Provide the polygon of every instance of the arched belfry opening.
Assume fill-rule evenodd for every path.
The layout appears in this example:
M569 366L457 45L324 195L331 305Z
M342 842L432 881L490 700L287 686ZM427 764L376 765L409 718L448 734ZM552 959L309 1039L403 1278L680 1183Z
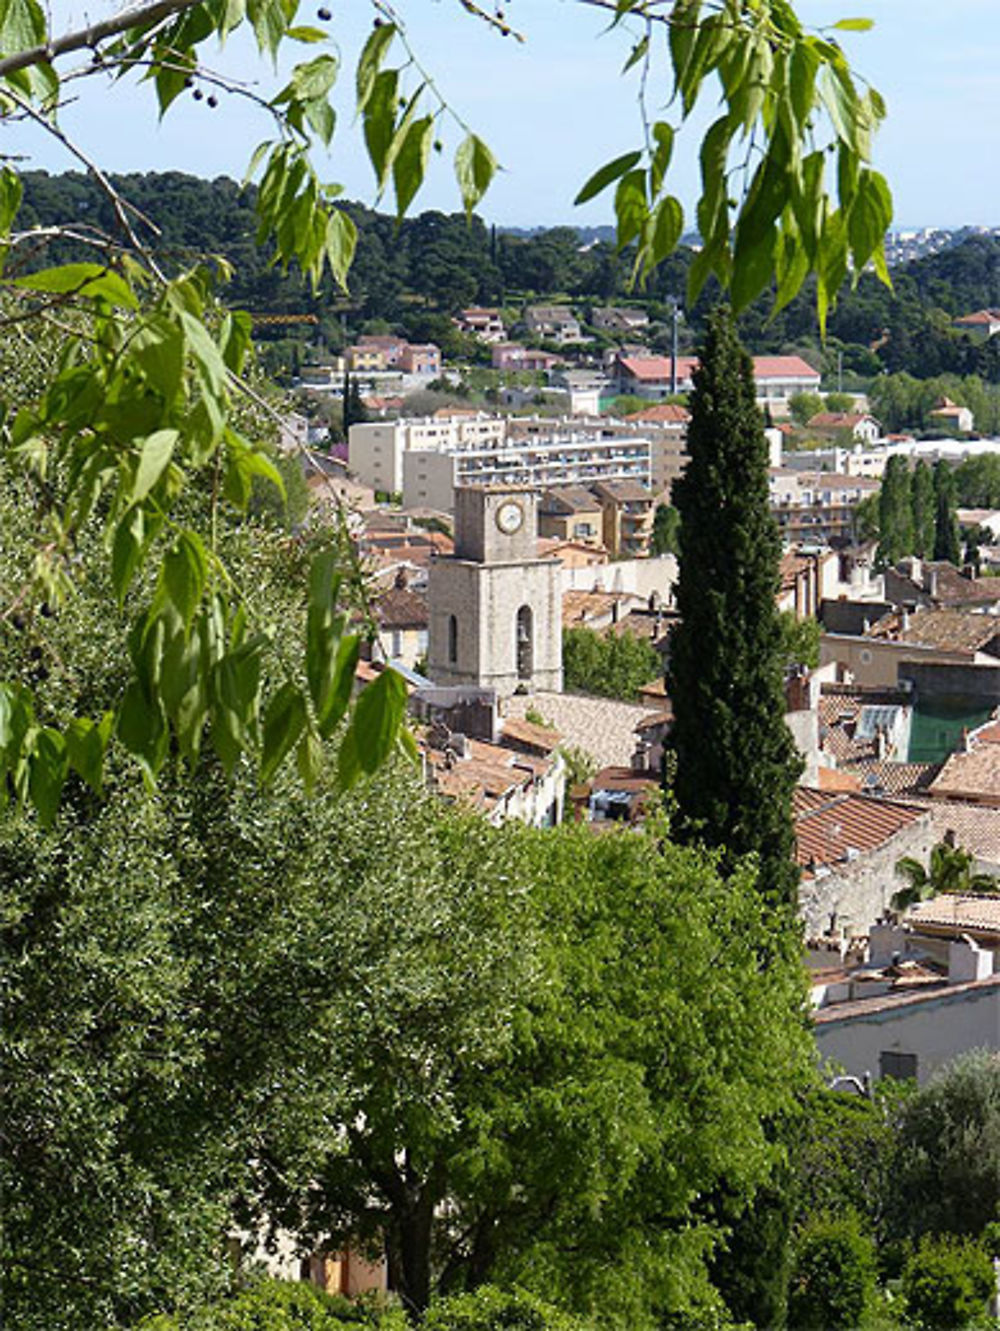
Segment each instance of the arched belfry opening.
M523 681L531 679L533 674L533 617L531 609L528 605L523 605L517 610L516 623L516 665L518 678Z

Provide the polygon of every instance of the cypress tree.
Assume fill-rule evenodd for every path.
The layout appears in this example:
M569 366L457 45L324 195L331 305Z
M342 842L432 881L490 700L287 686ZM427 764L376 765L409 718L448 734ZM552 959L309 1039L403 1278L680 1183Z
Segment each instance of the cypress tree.
M906 459L898 454L888 460L879 494L879 525L880 537L876 560L881 568L892 564L913 552L915 542L910 475Z
M925 558L933 551L935 531L935 498L933 481L930 468L925 461L919 460L915 468L911 480L911 502L914 534L913 553L921 558Z
M955 565L960 564L961 552L959 528L955 506L955 494L954 479L950 467L942 459L934 465L933 480L935 495L935 530L933 556L935 560L947 561Z
M694 379L688 438L689 463L673 491L680 516L680 566L676 602L682 618L672 637L668 684L674 712L672 740L677 769L672 789L678 806L677 835L723 850L724 868L750 852L759 856L761 888L774 903L794 904L798 874L794 864L791 794L802 765L784 719L782 632L776 604L781 548L779 530L768 505L768 452L755 395L752 363L741 347L727 309L712 315Z

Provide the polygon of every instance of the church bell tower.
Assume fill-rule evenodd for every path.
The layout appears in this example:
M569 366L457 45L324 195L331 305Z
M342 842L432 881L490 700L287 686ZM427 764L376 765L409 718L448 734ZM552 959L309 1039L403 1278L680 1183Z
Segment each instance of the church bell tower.
M455 489L455 555L431 561L428 583L429 625L428 675L440 685L472 685L495 689L500 696L508 696L520 688L525 691L562 691L561 620L561 570L559 561L537 557L537 492L526 487L460 486Z

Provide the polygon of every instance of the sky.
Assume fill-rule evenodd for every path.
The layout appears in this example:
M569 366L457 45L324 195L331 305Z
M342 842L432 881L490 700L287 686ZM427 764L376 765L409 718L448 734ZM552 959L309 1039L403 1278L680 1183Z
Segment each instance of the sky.
M490 145L503 169L479 210L487 221L509 226L600 225L611 222L609 195L577 208L572 199L595 167L640 143L637 73L619 74L632 42L622 29L607 31L607 15L576 0L503 0L507 20L526 37L522 44L500 35L462 10L457 0L399 0L413 49L450 107ZM889 117L876 139L875 165L888 176L895 200L895 227L1000 225L1000 2L993 0L799 0L797 11L810 28L861 14L875 21L870 32L838 34L856 70L878 88L888 103ZM267 117L246 98L220 92L216 110L184 96L160 122L150 87L110 85L98 76L71 84L75 100L63 111L62 125L82 150L110 171L183 170L204 177L242 177L254 148L271 131ZM316 163L324 179L342 184L347 196L374 204L377 186L360 141L350 101L354 62L373 21L370 0L325 0L334 17L326 26L344 65L338 97L339 121L331 152ZM0 124L0 152L53 172L79 167L61 146L22 124ZM282 82L246 41L236 40L220 55L209 51L205 64L242 80L269 97ZM716 113L710 101L679 135L674 155L674 188L689 215L697 190L697 147L701 132ZM460 207L450 163L462 131L453 121L443 127L444 152L433 159L429 178L412 209ZM70 30L114 11L111 4L50 0L54 32ZM646 96L653 115L679 124L667 81L651 80ZM302 4L299 21L320 25L311 2Z

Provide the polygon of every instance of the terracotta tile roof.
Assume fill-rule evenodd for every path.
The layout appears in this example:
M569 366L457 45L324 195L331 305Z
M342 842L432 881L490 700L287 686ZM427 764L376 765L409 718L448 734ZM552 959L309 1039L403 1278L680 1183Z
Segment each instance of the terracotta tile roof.
M557 487L551 487L543 492L538 507L539 513L595 512L600 510L600 502L591 491L580 485L568 485Z
M809 426L815 428L848 428L852 429L863 421L875 419L868 413L823 411L816 414L807 422Z
M840 769L820 766L818 770L818 787L823 792L839 791L861 792L861 780L859 776Z
M854 854L873 850L883 845L899 832L927 815L923 808L861 795L832 793L800 786L793 793L797 863L805 868L834 864L852 859Z
M870 628L867 636L880 639L885 639L948 651L973 653L979 650L1000 634L1000 615L992 615L954 609L926 609L909 614L905 628L903 616L899 614L886 615Z
M975 745L969 752L952 754L945 762L938 777L930 784L929 793L934 797L977 800L1000 806L1000 745L988 743Z
M754 374L757 379L768 378L801 377L806 376L819 380L821 374L801 357L794 355L779 355L775 356L759 356L753 357Z
M670 380L672 375L672 358L664 356L652 356L648 357L625 357L620 359L620 363L632 377L644 381ZM679 356L676 362L676 380L681 381L689 377L698 364L697 357Z
M667 698L667 709L642 718L634 728L634 733L641 734L648 730L653 730L663 727L669 727L674 719L672 708Z
M502 722L502 739L540 749L545 753L550 753L557 748L562 737L555 728L542 725L519 718L509 717Z
M676 403L660 403L626 415L624 419L629 422L639 422L669 424L687 424L690 419L690 413L686 408Z
M529 785L551 769L551 760L514 752L486 741L466 739L466 757L456 757L432 746L425 740L421 745L433 784L443 796L469 804L473 807L487 810L515 789Z
M377 615L380 626L384 628L426 628L429 622L428 607L426 594L407 587L391 587L377 598L375 605Z
M1000 321L1000 309L983 308L984 309L953 319L954 324L969 325L988 325Z
M959 932L1000 934L1000 895L960 894L941 894L929 900L918 904L907 913L906 923L916 930L931 928Z
M870 758L850 763L845 770L858 779L862 790L870 794L907 795L925 793L931 782L940 770L941 763L919 763L897 762Z
M987 864L1000 865L1000 809L948 801L930 801L925 805L930 815L936 839L944 839L947 834L953 833L957 844Z
M622 791L632 793L640 793L658 788L660 783L657 777L634 772L631 768L613 766L602 769L591 779L590 786L593 791Z
M945 606L973 605L977 604L990 605L1000 600L1000 589L996 579L970 578L948 561L929 561L924 564L925 575L934 574L934 585L933 600Z
M969 733L969 742L974 745L982 743L995 744L1000 744L1000 716L996 716Z
M847 1020L853 1020L922 1003L964 1001L967 997L977 994L992 996L995 991L1000 990L1000 974L995 974L984 979L960 984L943 984L911 991L895 992L876 997L834 1004L813 1012L812 1019L815 1025L826 1025Z
M562 620L564 627L576 627L585 626L588 621L612 614L614 607L631 598L619 593L574 591L564 592L562 600Z

